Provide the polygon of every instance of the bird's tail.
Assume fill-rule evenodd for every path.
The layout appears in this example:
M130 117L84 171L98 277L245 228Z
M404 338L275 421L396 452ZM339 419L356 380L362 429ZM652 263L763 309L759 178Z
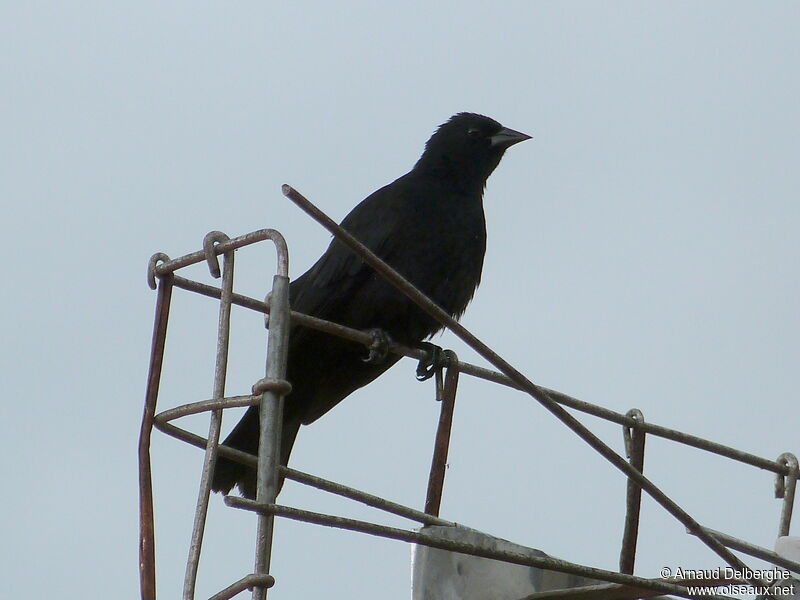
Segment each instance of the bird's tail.
M236 484L243 496L250 499L255 499L256 495L257 477L255 469L241 463L220 456L217 460L212 481L212 491L228 494ZM259 406L251 406L238 424L223 442L227 446L255 455L258 453L259 426ZM280 462L281 466L286 466L296 437L300 426L300 420L285 414L282 428ZM280 477L279 492L283 484L283 477Z

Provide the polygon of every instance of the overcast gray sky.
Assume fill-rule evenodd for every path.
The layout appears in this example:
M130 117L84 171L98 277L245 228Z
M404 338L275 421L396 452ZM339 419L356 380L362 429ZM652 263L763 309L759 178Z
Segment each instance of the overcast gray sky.
M301 3L5 2L0 9L0 192L6 217L2 363L3 585L6 597L138 596L136 448L155 298L144 282L147 259L157 250L176 256L199 249L205 233L216 228L233 236L267 226L282 230L289 244L292 276L302 274L327 245L330 236L280 195L280 183L291 183L337 220L366 195L410 169L435 127L457 111L479 111L535 138L510 150L485 190L489 245L482 285L463 322L534 381L621 412L638 406L647 419L770 457L797 448L798 298L800 4L792 2L707 2ZM442 516L573 561L615 570L624 514L624 478L529 397L466 377L460 385ZM417 384L409 360L300 433L292 465L421 508L437 415L431 383ZM408 598L410 551L404 544L280 520L276 535L273 597ZM649 437L645 472L705 525L772 547L781 504L772 497L773 475ZM158 433L153 446L160 597L177 598L182 582L202 453ZM215 302L176 291L159 408L205 399L212 393ZM198 593L206 597L251 570L255 519L213 498ZM661 567L720 567L722 562L651 501L644 500L637 573L656 577ZM265 332L257 315L236 312L228 394L245 394L263 373ZM407 523L290 483L280 497L285 504L399 525ZM261 298L271 278L275 255L267 245L238 253L236 290ZM580 417L621 452L620 427ZM436 339L469 361L481 361L450 334ZM204 433L208 421L197 417L188 426ZM209 274L199 267L190 274L208 282Z

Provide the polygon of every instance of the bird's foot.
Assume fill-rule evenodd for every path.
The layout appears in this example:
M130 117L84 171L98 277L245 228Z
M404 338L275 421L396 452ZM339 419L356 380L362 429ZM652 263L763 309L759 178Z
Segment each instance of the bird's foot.
M418 381L425 381L429 379L440 369L447 366L448 362L448 358L447 354L441 347L429 342L421 342L416 346L428 352L427 356L419 361L416 372L416 377Z
M362 359L365 363L372 364L380 364L384 362L388 354L391 340L384 330L377 328L366 330L372 337L372 341L368 347L369 353L367 358Z

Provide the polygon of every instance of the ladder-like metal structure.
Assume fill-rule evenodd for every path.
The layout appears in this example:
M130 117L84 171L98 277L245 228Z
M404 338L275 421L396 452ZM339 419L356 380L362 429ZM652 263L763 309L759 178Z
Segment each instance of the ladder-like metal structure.
M796 457L787 452L774 461L705 439L644 421L642 413L634 408L625 415L536 385L291 187L283 186L284 194L414 302L487 360L497 371L461 362L448 350L436 365L436 390L441 409L424 512L349 487L278 465L283 399L292 388L285 379L288 338L291 323L313 328L368 346L375 342L373 335L290 310L288 298L288 248L279 231L264 229L233 238L216 231L205 236L202 250L174 259L158 252L149 260L148 285L158 290L146 398L139 442L140 514L140 579L142 600L156 600L153 495L150 462L150 443L153 427L205 451L184 583L184 600L193 600L215 462L220 455L258 468L256 501L230 496L224 499L228 506L257 513L254 570L210 598L224 600L250 588L254 599L264 600L275 579L269 574L274 516L346 529L450 551L594 579L608 584L537 593L527 598L599 598L650 597L663 594L697 598L686 590L688 585L718 586L725 580L669 580L633 576L642 489L736 571L750 571L732 549L799 573L800 565L768 550L702 526L643 474L645 442L647 434L668 439L776 474L776 497L783 498L778 535L788 536L799 469ZM348 498L428 526L456 526L438 516L459 374L474 376L526 392L627 476L626 510L619 573L550 558L540 552L509 551L446 538L424 530L412 531L275 504L280 476ZM219 313L213 398L156 412L172 293L175 287L219 300ZM250 395L225 396L231 313L233 305L265 314L269 329L265 377L254 384ZM277 264L271 290L264 301L234 293L234 251L269 239L277 251ZM222 415L225 408L260 405L261 440L257 457L219 444ZM605 444L564 407L622 425L627 459ZM205 438L172 424L177 418L209 411L210 415L209 435ZM179 276L179 270L206 260L212 277L221 278L220 288ZM431 359L425 350L390 344L390 352L422 360ZM754 586L767 587L773 584L753 577L744 580ZM217 258L223 256L221 269Z

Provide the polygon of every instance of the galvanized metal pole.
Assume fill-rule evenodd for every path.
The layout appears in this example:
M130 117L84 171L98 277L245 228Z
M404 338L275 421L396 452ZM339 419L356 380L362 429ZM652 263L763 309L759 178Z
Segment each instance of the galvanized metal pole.
M268 299L270 305L268 347L265 379L258 382L254 388L254 393L263 393L260 409L260 439L258 457L257 491L256 498L259 503L274 503L279 487L279 466L283 405L283 399L291 387L284 381L286 370L286 362L288 347L288 330L290 322L289 309L289 281L287 275L274 275L272 292ZM256 544L255 575L268 575L270 566L274 518L273 514L259 514ZM267 596L267 586L254 586L252 600L265 600Z

